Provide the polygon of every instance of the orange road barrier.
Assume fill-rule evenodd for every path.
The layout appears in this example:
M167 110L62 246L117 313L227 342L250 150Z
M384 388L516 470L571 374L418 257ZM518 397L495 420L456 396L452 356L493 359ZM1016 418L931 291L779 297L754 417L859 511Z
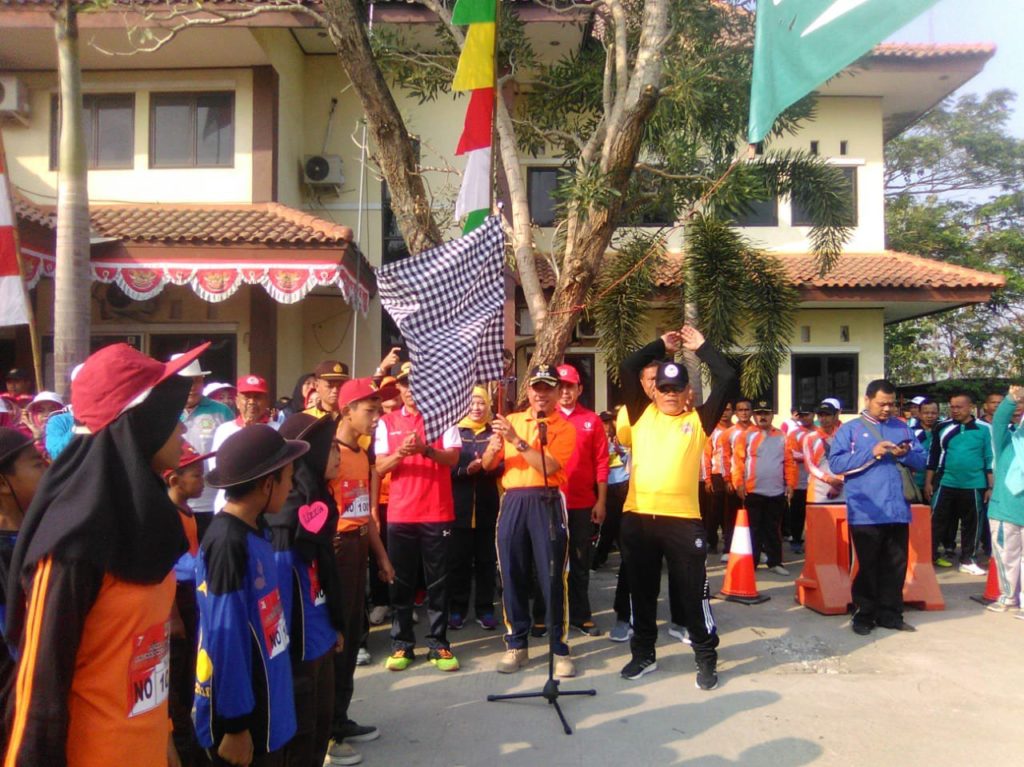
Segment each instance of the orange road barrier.
M945 610L945 603L937 579L932 560L931 517L931 508L924 504L912 504L911 509L912 518L909 530L908 565L903 592L903 603L925 610Z
M1000 598L1001 592L999 582L998 567L994 551L988 565L988 574L985 589L983 595L971 595L971 599L981 604L986 605L996 602Z
M799 604L826 615L846 614L852 601L852 581L858 569L851 545L845 505L809 505L807 507L805 538L805 565L795 584L795 599ZM945 605L932 563L931 552L931 509L925 504L915 504L911 506L912 519L909 530L908 563L903 593L904 603L925 610L943 610Z
M808 504L806 510L805 545L805 563L802 571L795 582L797 603L825 615L838 615L847 613L852 599L851 547L845 505L828 505Z
M717 596L726 600L750 605L762 603L769 600L769 596L759 594L756 586L755 569L748 515L746 508L740 508L737 513L724 582L722 589Z

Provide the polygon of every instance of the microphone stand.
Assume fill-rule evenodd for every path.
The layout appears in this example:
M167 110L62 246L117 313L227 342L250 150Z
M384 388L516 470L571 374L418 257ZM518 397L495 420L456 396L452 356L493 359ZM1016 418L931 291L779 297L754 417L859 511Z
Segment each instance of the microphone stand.
M555 634L553 620L553 607L555 595L560 593L555 564L556 542L558 525L562 518L562 507L560 495L557 489L548 487L548 474L544 447L547 445L547 428L546 415L539 411L536 415L538 427L544 489L543 501L549 509L549 549L548 553L549 577L549 590L546 607L546 620L549 632L548 665L548 673L547 680L542 690L534 692L488 695L487 701L502 701L522 699L543 698L554 708L562 724L565 733L570 736L573 732L558 702L560 696L586 695L593 696L597 694L595 689L572 691L560 690L560 680L554 679L554 660ZM568 605L564 604L564 609L568 610Z

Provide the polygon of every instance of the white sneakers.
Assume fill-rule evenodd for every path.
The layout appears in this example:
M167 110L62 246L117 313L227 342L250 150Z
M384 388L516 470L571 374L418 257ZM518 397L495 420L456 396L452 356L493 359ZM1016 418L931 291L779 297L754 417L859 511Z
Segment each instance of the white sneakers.
M500 673L515 673L528 664L528 648L516 649L509 648L504 654L497 664L496 670Z

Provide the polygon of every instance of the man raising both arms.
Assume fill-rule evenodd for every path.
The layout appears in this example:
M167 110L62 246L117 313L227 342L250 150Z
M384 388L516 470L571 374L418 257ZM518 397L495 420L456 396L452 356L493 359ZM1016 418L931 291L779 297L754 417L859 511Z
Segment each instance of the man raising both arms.
M684 620L696 658L698 688L708 690L717 687L717 632L709 601L710 595L706 573L706 536L700 515L698 496L699 470L706 438L714 429L728 401L737 395L738 377L726 357L706 343L700 331L686 325L679 331L672 331L632 354L623 362L621 374L629 425L619 430L619 440L633 449L633 467L621 530L621 540L633 604L635 633L631 641L632 658L620 672L626 679L636 679L656 669L655 650L657 601L660 588L662 558L667 562L674 612ZM709 366L715 384L705 403L695 409L684 410L691 393L686 368L669 360L658 365L653 404L638 385L638 374L649 361L683 349L690 351Z

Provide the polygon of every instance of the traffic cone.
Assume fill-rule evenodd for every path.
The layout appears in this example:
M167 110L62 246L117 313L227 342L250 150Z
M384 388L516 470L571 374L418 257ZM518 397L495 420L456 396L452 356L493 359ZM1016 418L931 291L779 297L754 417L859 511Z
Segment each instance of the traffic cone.
M723 587L717 596L726 600L750 605L762 603L769 600L769 596L759 594L756 587L755 568L747 509L741 507L737 512Z
M981 604L986 605L996 602L1000 598L1001 592L999 585L998 570L995 556L990 557L988 573L985 590L983 595L973 595L969 598Z

